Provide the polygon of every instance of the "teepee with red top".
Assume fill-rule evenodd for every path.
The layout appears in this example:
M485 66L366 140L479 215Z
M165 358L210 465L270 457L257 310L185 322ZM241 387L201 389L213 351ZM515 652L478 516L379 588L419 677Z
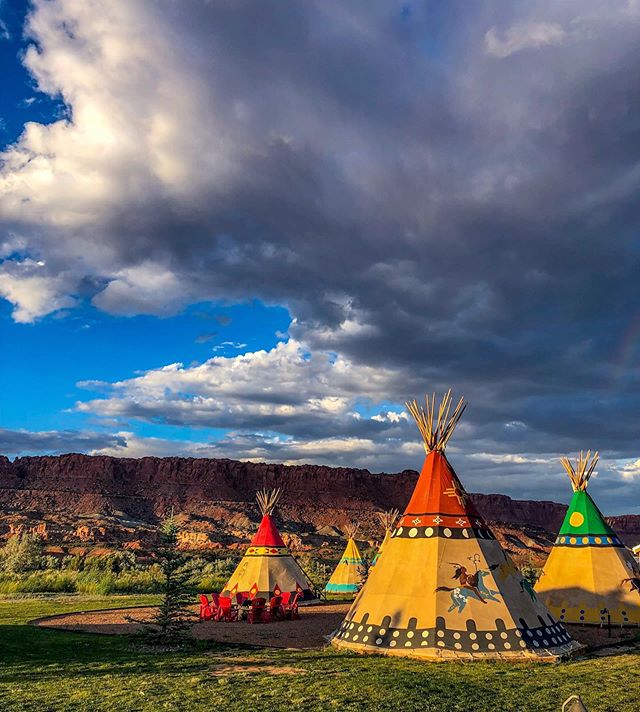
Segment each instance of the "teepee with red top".
M237 593L249 593L252 597L263 597L268 599L286 592L300 594L300 600L310 601L316 598L313 592L311 583L284 543L273 518L273 511L282 493L281 489L268 491L264 490L257 492L256 498L263 516L260 525L243 558L222 591L222 596L231 596Z
M553 660L580 647L538 599L531 585L518 571L474 506L443 451L466 407L462 398L451 413L451 395L449 391L436 409L435 396L422 407L415 402L407 405L423 437L426 459L411 499L384 546L384 553L370 570L368 578L342 624L331 639L334 646L355 651L417 657L427 659L516 659Z

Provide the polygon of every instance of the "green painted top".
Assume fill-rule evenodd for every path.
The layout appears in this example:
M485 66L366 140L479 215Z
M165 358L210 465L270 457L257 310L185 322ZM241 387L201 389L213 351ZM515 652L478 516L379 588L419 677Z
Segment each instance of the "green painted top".
M614 532L604 519L602 515L588 493L584 490L574 492L574 494L559 533L559 536L584 535L592 535L615 536Z

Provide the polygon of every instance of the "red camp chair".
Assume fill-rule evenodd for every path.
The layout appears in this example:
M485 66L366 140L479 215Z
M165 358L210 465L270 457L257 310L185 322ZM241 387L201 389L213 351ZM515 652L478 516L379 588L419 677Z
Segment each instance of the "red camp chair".
M282 605L283 609L287 604L288 606L291 596L291 592L284 592L281 594L282 598Z
M238 617L238 608L234 605L229 597L221 596L219 600L220 604L218 613L216 619L218 621L230 622L237 621Z
M261 623L266 622L265 618L267 613L265 609L266 599L264 598L254 598L251 603L251 608L248 613L247 618L248 623Z
M278 595L273 597L270 599L268 611L266 611L267 617L266 615L267 621L271 621L282 620L283 615L282 606L282 596Z
M283 606L283 613L285 618L291 620L295 620L299 619L298 603L300 595L297 591L291 600Z
M201 621L205 621L210 620L214 617L215 613L214 608L210 605L208 597L204 594L200 594L200 611L199 616Z
M213 613L213 618L215 619L219 612L220 608L220 594L215 592L211 594L211 606Z

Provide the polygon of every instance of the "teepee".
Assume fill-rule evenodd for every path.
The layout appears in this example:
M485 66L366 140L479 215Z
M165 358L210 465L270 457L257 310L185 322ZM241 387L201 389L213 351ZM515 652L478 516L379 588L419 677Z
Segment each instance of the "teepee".
M222 595L230 596L240 592L249 592L252 597L262 597L269 598L285 592L299 593L302 600L312 600L316 598L309 580L289 551L282 539L273 519L273 511L282 494L282 489L257 491L256 497L262 514L261 523L243 558L222 591Z
M358 533L358 524L349 524L343 528L347 543L341 558L324 589L325 593L334 595L341 594L346 598L354 596L358 591L362 582L363 570L365 563L355 540Z
M570 478L574 493L560 531L535 588L537 593L552 613L564 621L576 623L604 624L610 622L617 625L640 625L640 565L607 523L586 490L590 478L598 462L598 452L592 456L590 451L585 454L581 452L575 465L567 458L560 460Z
M423 437L426 459L411 499L385 546L384 554L373 568L340 628L333 634L332 645L356 651L434 659L515 659L553 660L579 647L556 619L552 617L501 547L469 498L443 451L465 407L463 398L451 412L451 395L449 391L436 409L435 396L422 408L415 402L407 404Z
M376 512L377 517L384 533L384 538L373 559L371 566L374 566L377 562L389 538L395 522L399 514L399 510L395 509L380 512Z

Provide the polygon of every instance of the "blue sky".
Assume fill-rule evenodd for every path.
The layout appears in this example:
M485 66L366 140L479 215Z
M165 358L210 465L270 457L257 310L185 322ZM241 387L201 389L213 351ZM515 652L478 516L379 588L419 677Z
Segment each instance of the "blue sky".
M186 455L354 466L391 472L420 465L422 447L402 405L406 399L451 387L471 403L448 452L471 490L565 501L570 493L557 457L586 448L600 449L603 460L593 484L608 512L639 511L640 315L637 186L639 173L637 61L640 15L634 4L614 0L605 12L591 0L529 4L433 2L250 2L235 4L161 0L1 0L0 5L0 146L0 450L10 456L77 451L125 456Z

